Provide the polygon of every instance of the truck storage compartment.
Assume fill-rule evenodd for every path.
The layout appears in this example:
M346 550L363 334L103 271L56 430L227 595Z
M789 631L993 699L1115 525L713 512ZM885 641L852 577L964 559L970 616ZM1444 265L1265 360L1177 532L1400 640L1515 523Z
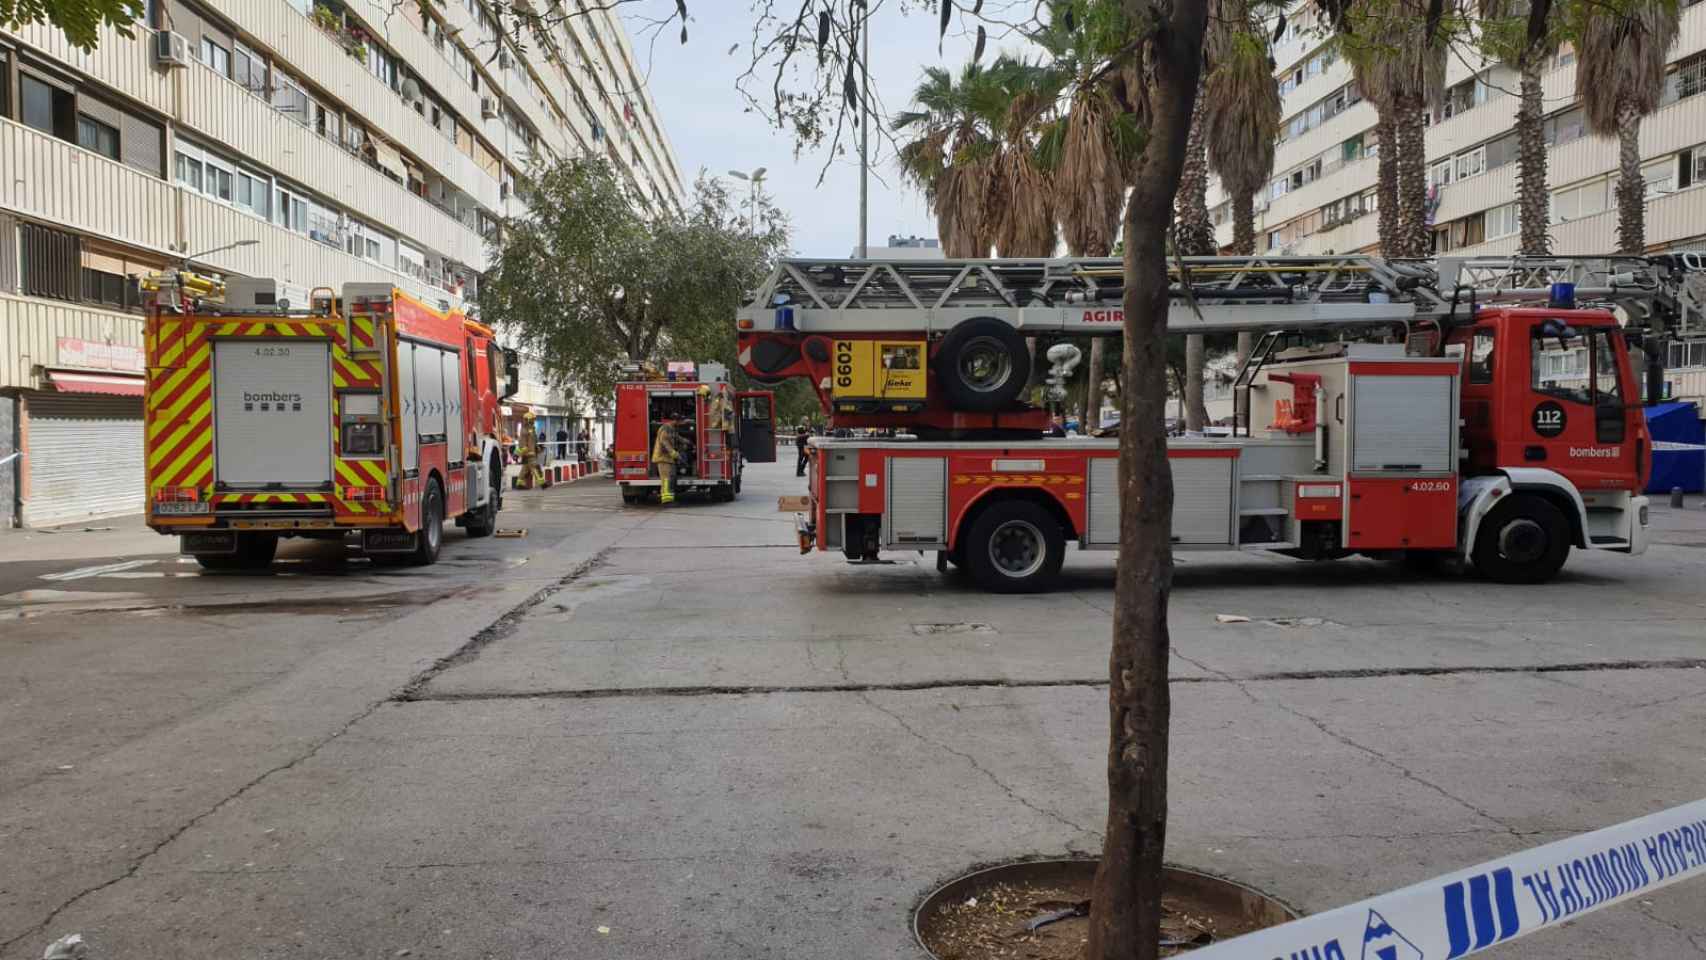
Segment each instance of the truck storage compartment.
M215 480L231 488L273 485L295 488L317 488L332 482L332 429L329 343L302 338L280 339L245 338L214 343Z

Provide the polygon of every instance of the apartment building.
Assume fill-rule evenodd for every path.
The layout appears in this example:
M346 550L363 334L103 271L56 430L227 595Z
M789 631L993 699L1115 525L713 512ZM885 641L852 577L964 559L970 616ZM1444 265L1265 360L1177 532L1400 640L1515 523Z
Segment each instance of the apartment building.
M357 281L389 282L425 300L474 308L497 222L518 209L514 180L537 155L603 155L625 174L646 205L678 209L685 192L681 174L621 21L604 3L562 2L552 20L501 20L480 0L393 3L389 0L148 0L144 17L127 36L108 28L93 52L78 51L51 27L0 31L0 439L0 468L0 524L44 525L140 510L142 503L142 300L137 278L180 263L214 274L275 277L296 291ZM560 395L538 384L524 400L556 417L574 413Z
M1300 254L1377 250L1375 109L1357 91L1347 64L1337 57L1311 3L1292 9L1274 52L1283 105L1273 178L1257 203L1258 252ZM1445 98L1430 114L1426 137L1434 250L1441 255L1466 256L1515 253L1518 246L1516 113L1519 78L1512 68L1466 55L1450 59ZM1641 152L1647 185L1646 236L1652 250L1706 249L1706 69L1706 3L1683 0L1680 36L1673 50L1663 106L1641 124ZM1576 62L1567 45L1552 59L1543 79L1551 197L1550 228L1556 254L1610 253L1616 240L1617 141L1588 134L1575 92ZM1706 401L1706 337L1670 344L1666 385L1672 398ZM1208 199L1222 245L1232 242L1230 206L1215 184Z

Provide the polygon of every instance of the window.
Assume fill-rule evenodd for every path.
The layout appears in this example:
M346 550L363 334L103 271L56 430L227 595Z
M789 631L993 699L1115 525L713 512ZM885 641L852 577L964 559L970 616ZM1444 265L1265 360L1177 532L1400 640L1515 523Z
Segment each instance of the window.
M1667 159L1642 167L1642 175L1645 182L1645 196L1650 197L1671 193L1675 190L1676 165Z
M1548 146L1559 146L1580 138L1584 135L1585 125L1585 114L1581 108L1574 108L1545 121L1543 125L1543 135Z
M1578 334L1572 337L1542 337L1540 327L1536 327L1531 343L1531 388L1536 391L1577 403L1588 404L1593 400L1591 385L1587 378L1581 375L1582 357L1585 352L1585 338Z
M309 124L309 99L304 91L287 75L275 71L274 77L275 83L272 103L275 108L303 125Z
M267 67L265 61L252 51L237 43L234 49L232 60L232 78L253 93L263 95L267 87Z
M307 233L307 202L304 196L294 188L287 188L281 185L275 192L275 204L272 211L273 222L289 230L300 233Z
M10 117L12 106L9 83L11 74L9 57L4 50L0 48L0 117Z
M119 160L118 130L86 115L78 115L78 145L114 160Z
M1271 250L1277 248L1280 244L1280 231L1270 231L1267 236L1267 248Z
M189 156L180 151L176 155L176 178L178 182L199 192L204 188L203 163L197 158Z
M1680 61L1672 71L1667 75L1662 102L1669 103L1694 96L1706 89L1706 55L1698 54Z
M1486 168L1486 147L1481 147L1459 155L1455 159L1455 180L1460 181L1483 173Z
M1612 339L1615 334L1605 330L1596 331L1592 337L1594 345L1593 371L1595 404L1599 406L1619 407L1621 404L1617 361Z
M82 291L81 260L81 240L76 235L26 223L19 225L20 291L27 295L74 301L81 299Z
M1588 184L1555 192L1552 196L1550 223L1561 223L1597 214L1608 209L1608 189L1611 183L1607 180L1599 180Z
M21 119L27 125L58 138L76 142L76 119L74 111L74 96L69 92L23 72L20 76Z
M140 289L136 281L127 276L84 266L82 270L83 299L88 302L119 309L133 309L143 306Z
M1468 360L1469 370L1469 382L1473 384L1493 384L1494 344L1495 340L1494 333L1490 328L1475 331Z
M1429 172L1429 184L1431 188L1452 183L1453 167L1452 161L1446 160L1434 165Z
M269 218L271 187L267 177L244 170L238 170L236 178L236 205L265 219Z
M1696 147L1679 152L1677 160L1676 184L1678 189L1688 188L1693 185L1706 182L1706 147Z
M1509 203L1486 212L1486 237L1490 239L1515 234L1520 231L1519 203Z
M230 76L231 64L231 58L230 51L206 36L202 36L198 59L222 76Z

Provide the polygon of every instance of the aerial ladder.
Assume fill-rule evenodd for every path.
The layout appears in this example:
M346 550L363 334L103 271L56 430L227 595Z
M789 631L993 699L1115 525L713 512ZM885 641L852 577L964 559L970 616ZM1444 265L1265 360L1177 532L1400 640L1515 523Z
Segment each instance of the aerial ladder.
M1046 425L1046 414L1019 399L1031 379L1032 352L1028 342L1038 337L1118 335L1123 332L1123 263L1117 258L975 260L782 260L737 313L740 363L761 383L806 376L838 426L916 429L945 436L994 437L1032 434ZM1690 254L1393 259L1362 255L1181 257L1170 260L1168 333L1209 334L1250 331L1264 335L1237 380L1242 389L1287 336L1385 328L1420 356L1438 348L1448 327L1471 321L1484 306L1564 305L1613 309L1631 340L1646 339L1650 384L1660 352L1653 341L1706 332L1706 255Z

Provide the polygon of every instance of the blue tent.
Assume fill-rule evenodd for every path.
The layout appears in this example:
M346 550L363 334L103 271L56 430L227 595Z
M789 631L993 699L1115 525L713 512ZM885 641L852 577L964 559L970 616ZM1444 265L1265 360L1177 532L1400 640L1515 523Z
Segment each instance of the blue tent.
M1645 407L1646 415L1654 446L1652 476L1647 488L1647 493L1666 493L1679 486L1684 492L1695 493L1706 491L1706 426L1702 423L1697 405L1692 402L1670 402Z

